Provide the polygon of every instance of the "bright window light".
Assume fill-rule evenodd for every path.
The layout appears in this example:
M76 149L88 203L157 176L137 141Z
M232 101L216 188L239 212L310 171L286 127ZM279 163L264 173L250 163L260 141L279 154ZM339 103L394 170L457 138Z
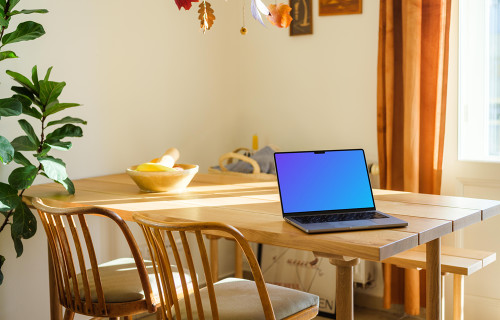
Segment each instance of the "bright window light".
M459 25L459 138L459 160L500 162L500 0L460 0Z

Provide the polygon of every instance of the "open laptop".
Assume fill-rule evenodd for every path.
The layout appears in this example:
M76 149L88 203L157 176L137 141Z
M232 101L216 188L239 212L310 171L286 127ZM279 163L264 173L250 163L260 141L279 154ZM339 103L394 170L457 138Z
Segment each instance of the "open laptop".
M408 226L407 222L376 210L363 149L351 149L349 150L311 151L289 152L276 152L274 156L275 160L283 216L286 221L308 233L332 232L350 230L384 228Z

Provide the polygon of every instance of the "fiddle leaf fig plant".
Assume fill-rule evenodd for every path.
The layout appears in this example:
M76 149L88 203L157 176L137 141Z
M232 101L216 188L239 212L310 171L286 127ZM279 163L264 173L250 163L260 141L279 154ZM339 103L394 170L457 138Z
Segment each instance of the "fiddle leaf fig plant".
M56 118L56 114L69 108L81 106L77 103L61 103L58 99L67 83L51 81L50 76L52 67L48 69L43 79L39 78L36 65L29 78L19 73L9 70L5 72L19 85L10 87L14 94L8 98L0 99L0 120L4 117L23 117L17 121L24 134L10 141L0 134L0 164L5 165L18 165L10 174L7 182L0 182L0 234L9 226L17 257L21 256L23 252L23 244L22 240L31 238L37 232L37 222L34 215L22 199L24 191L31 186L38 175L44 176L62 185L70 194L74 194L75 188L66 171L66 166L63 161L48 154L53 150L69 150L73 144L66 138L81 137L83 133L79 124L87 124L84 120L67 116L63 118ZM14 10L21 0L0 0L0 62L9 59L18 58L17 54L10 50L5 50L5 46L10 46L18 42L36 39L46 34L41 24L31 21L20 22L13 32L5 33L13 17L21 15L37 13L47 13L47 9L32 9ZM0 286L4 278L1 268L5 261L5 257L0 254Z
M28 207L22 200L22 195L32 184L38 175L44 176L60 184L71 194L75 193L74 185L67 175L65 162L48 154L52 150L69 150L73 144L66 138L82 137L83 133L81 127L75 124L87 124L84 120L67 116L60 119L49 121L49 117L53 118L59 112L66 109L81 106L77 103L61 103L58 99L66 84L65 82L55 82L49 80L52 66L47 72L43 80L39 80L37 66L32 69L31 81L26 77L11 70L5 71L21 86L15 86L11 88L15 93L11 99L18 101L21 106L21 114L35 121L39 130L38 135L30 122L25 119L19 119L18 123L24 134L10 141L6 137L0 136L0 160L4 166L13 162L21 166L12 171L8 178L8 183L0 182L0 212L3 216L3 221L0 225L0 233L10 224L12 240L18 257L22 255L23 251L22 239L29 239L36 233L37 227L36 218ZM0 106L0 113L5 114L15 113L10 106ZM28 152L33 156L30 161L22 152ZM3 256L0 256L1 264L5 260ZM0 281L4 276L0 274Z

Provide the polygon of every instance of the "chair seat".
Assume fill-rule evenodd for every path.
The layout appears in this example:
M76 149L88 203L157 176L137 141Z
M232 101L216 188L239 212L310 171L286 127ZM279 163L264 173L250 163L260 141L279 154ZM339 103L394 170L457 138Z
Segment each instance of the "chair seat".
M142 285L139 276L135 262L133 258L120 258L99 265L99 271L104 295L106 303L120 303L141 300L145 298ZM152 262L145 260L144 262L155 299L158 295L158 290ZM91 293L92 302L98 302L94 284L92 271L90 268L87 272L87 276L89 280ZM175 266L172 266L175 284L177 289L182 290L182 286L179 274ZM81 274L78 274L77 277L80 290L80 296L83 301L85 300L85 292L83 288ZM189 285L191 282L190 276L186 274L186 279Z
M247 320L265 319L256 284L252 281L234 278L228 278L214 284L215 291L220 320ZM282 319L292 315L310 307L319 305L319 297L309 293L270 284L266 284L273 308L277 319ZM205 319L212 319L209 297L207 287L200 290L201 297L204 310ZM187 318L186 314L184 301L180 301L179 303L183 320ZM190 293L190 301L192 305L196 304L194 295ZM198 315L196 311L196 307L193 307L193 319L198 319ZM175 316L175 311L173 307L172 312Z

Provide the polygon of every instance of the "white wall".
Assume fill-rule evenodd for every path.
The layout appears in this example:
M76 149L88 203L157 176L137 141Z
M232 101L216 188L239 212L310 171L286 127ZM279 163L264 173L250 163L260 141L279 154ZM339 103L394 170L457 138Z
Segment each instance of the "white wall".
M241 37L241 1L213 1L216 18L214 28L204 35L199 31L196 8L188 12L178 11L173 0L130 1L126 0L64 0L22 0L18 8L48 8L50 14L28 16L42 24L48 33L40 39L12 46L21 58L16 61L1 61L0 80L0 97L8 96L12 82L3 71L8 68L27 75L35 63L41 71L53 65L52 80L68 82L61 98L63 102L78 102L85 105L64 114L80 117L89 121L82 139L73 139L74 147L67 153L55 153L67 163L69 176L74 179L123 172L126 167L156 157L169 147L176 146L181 152L180 162L200 164L202 171L216 163L219 155L240 146L250 146L251 136L257 133L262 144L274 143L283 150L364 147L369 161L377 160L376 133L376 75L378 20L378 1L364 1L363 15L319 17L314 0L314 35L290 37L288 31L271 26L267 21L264 29L247 14L246 21L248 34ZM4 266L5 281L0 288L0 319L48 319L46 239L41 229L34 238L25 242L25 253L20 259L16 259L8 231L0 234L0 252L8 258ZM109 245L101 248L103 257L113 258L115 241L107 226L98 225L101 242ZM1 118L0 134L11 139L21 134L13 118ZM5 181L10 171L8 167L0 167L0 181ZM232 267L230 253L222 267L222 272Z

